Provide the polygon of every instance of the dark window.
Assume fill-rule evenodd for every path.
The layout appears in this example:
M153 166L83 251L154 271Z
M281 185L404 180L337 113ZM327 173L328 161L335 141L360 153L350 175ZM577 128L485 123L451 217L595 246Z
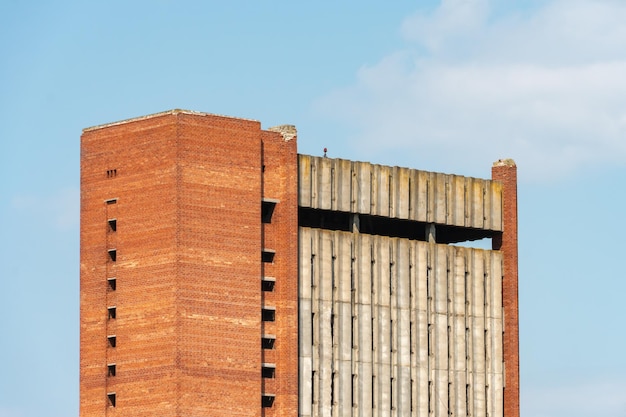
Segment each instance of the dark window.
M108 393L107 395L109 406L114 407L116 407L116 393L114 392L110 392L112 393Z
M275 396L273 395L263 395L262 398L262 406L263 408L267 408L272 407L274 402Z
M262 339L262 348L265 349L274 349L275 341L275 337L273 336L264 336Z
M269 292L275 291L274 290L275 282L275 278L267 277L263 277L261 287L262 291Z
M105 200L106 204L108 205L115 204L117 203L117 199L115 198L116 199L111 199Z
M108 318L111 319L116 319L116 307L108 307Z
M117 174L117 170L115 169L111 169L107 170L107 178L112 178L116 176Z
M272 379L275 378L275 365L271 364L264 364L262 367L262 377L264 378L268 378Z
M262 202L262 223L271 223L273 213L278 200L264 198Z
M116 364L109 364L108 366L107 364L108 372L108 376L112 377L116 375Z
M262 254L262 261L265 263L271 263L274 261L275 251L270 249L263 249Z
M107 338L109 346L115 348L116 346L116 336L112 335L113 336L108 336Z
M108 222L110 229L115 232L117 228L117 223L116 219L109 219Z
M275 321L275 309L266 308L262 308L262 321L268 322L272 322Z
M108 287L111 291L115 291L116 289L116 278L110 278L106 281L108 282Z
M109 252L108 253L110 258L113 262L116 262L116 258L117 256L116 251L117 253L116 249L111 249L107 251Z

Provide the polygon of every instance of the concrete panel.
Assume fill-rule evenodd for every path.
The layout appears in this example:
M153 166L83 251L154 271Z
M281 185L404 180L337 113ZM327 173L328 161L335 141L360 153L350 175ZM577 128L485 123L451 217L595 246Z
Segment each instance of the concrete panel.
M453 175L451 177L450 175L452 196L451 203L451 218L449 219L449 223L456 226L465 226L466 202L466 194L464 177Z
M440 224L446 224L447 214L447 193L448 189L447 182L447 175L440 173L433 173L434 181L434 208L433 206L434 213L433 222Z
M332 200L334 188L332 182L334 179L331 171L331 159L327 158L316 158L314 163L317 165L317 170L318 179L317 184L318 208L329 210L332 208Z
M409 182L410 182L410 174L411 170L404 168L394 167L393 171L394 183L393 194L394 192L394 209L390 216L402 219L410 219L410 206L412 202L411 189Z
M372 178L372 165L367 163L359 162L354 162L357 180L357 186L353 188L353 198L356 202L357 210L358 213L367 214L371 214Z
M380 165L375 165L374 181L377 185L377 194L375 197L376 204L374 214L382 216L389 217L390 213L391 201L392 201L390 193L391 189L390 185L393 180L391 167Z
M304 207L312 207L312 198L311 194L312 188L311 179L312 181L311 162L311 157L306 155L299 155L298 158L298 205Z
M350 160L334 159L334 174L335 194L335 198L333 202L333 210L348 212L352 210L352 164Z
M503 191L501 182L490 181L490 220L489 225L490 229L494 230L503 231L503 221L502 212L503 208L502 197L502 193Z

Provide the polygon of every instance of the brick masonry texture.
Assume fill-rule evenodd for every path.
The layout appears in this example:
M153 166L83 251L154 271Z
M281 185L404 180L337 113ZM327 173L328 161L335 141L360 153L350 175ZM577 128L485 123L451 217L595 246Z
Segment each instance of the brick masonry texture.
M517 205L517 168L512 160L497 161L492 168L492 179L499 181L503 184L503 232L499 239L494 239L494 249L500 249L503 254L503 267L504 277L502 285L504 317L503 352L505 366L504 417L519 417L519 324L518 301L518 236Z
M261 131L259 122L176 111L85 130L81 143L81 328L80 415L84 417L111 415L153 416L156 408L161 416L260 416L263 385L260 366L263 361L261 312L262 302L276 305L277 319L270 330L278 337L272 359L276 364L276 379L271 382L276 401L270 415L294 415L287 410L297 410L297 332L297 185L296 140L286 142L279 133ZM271 223L262 228L261 207L264 186L273 198L281 199ZM273 299L261 300L261 275L275 275L277 283ZM261 264L262 245L275 247L275 264ZM110 407L108 393L115 393L116 407ZM108 307L116 307L116 318L109 318ZM115 364L115 376L109 375L107 365ZM108 219L116 219L116 231L112 230ZM108 336L115 336L115 347L110 346ZM115 291L107 281L115 277ZM109 250L117 251L113 262Z

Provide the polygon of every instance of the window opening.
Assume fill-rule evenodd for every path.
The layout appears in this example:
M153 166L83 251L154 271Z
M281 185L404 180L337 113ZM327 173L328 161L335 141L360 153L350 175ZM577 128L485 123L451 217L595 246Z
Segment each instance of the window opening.
M105 200L105 201L107 205L116 204L117 202L117 198L112 198L114 199L109 199Z
M112 377L116 376L116 364L108 364L107 366L108 372L108 376Z
M115 291L116 289L116 278L108 278L107 280L108 284L108 288L112 291Z
M275 396L273 395L262 395L262 407L264 408L268 408L272 407L275 399Z
M271 249L263 249L262 254L262 262L267 263L273 263L275 255L275 251Z
M107 395L109 406L114 407L116 407L116 393L114 392L109 392L111 393L107 393Z
M108 222L109 228L110 226L111 231L115 232L117 228L117 220L115 219L109 219Z
M108 307L108 318L111 319L116 319L116 307L114 306L110 307Z
M271 223L272 218L275 207L279 200L271 199L267 198L263 198L262 203L261 211L262 215L262 222L267 224Z
M275 282L275 278L271 277L264 277L262 278L261 287L262 291L269 292L270 292L274 291Z
M117 174L117 169L111 169L107 170L107 178L114 178Z
M275 373L276 371L275 364L263 364L262 367L262 377L265 378L269 378L271 379L275 378Z
M275 320L276 315L275 308L263 308L262 311L262 321L267 322L274 322Z
M107 338L109 346L115 348L116 346L116 336L114 335L110 335L112 336L108 336Z
M111 249L107 251L109 252L108 253L110 258L113 262L116 262L117 253L116 249Z
M274 349L275 341L276 340L275 336L271 335L267 335L263 337L262 338L262 347L263 349L267 349L269 350Z

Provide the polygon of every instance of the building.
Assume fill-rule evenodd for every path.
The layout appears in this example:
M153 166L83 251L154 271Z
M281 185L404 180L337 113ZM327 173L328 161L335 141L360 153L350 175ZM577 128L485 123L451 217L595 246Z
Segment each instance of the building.
M259 122L180 110L176 110L85 129L81 138L80 417L111 416L420 416L519 416L518 360L516 167L510 160L495 162L490 180L297 154L295 127L284 126L262 130ZM454 243L491 238L493 250L469 248Z

